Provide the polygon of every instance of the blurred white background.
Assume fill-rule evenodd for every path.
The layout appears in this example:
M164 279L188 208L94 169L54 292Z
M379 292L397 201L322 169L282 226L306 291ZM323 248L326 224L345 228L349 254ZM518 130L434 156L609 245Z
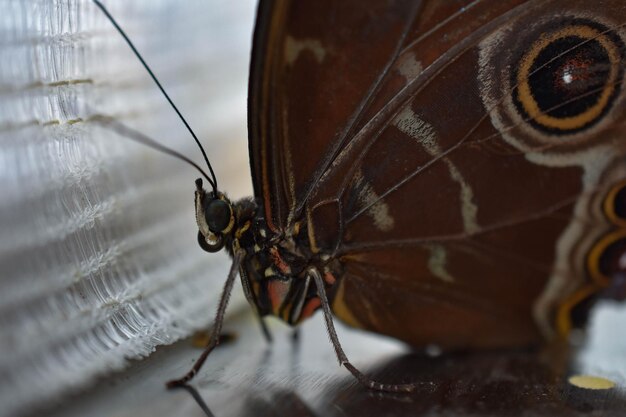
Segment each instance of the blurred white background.
M228 267L226 254L206 254L197 246L193 204L194 179L199 175L182 162L130 141L89 121L92 114L109 115L200 162L198 150L174 113L111 24L89 0L1 0L0 5L0 291L0 415L12 415L65 394L92 381L94 377L125 366L126 359L147 356L157 345L168 344L209 323ZM206 146L222 188L235 198L252 193L247 155L246 106L248 63L256 1L202 0L102 0L136 44Z

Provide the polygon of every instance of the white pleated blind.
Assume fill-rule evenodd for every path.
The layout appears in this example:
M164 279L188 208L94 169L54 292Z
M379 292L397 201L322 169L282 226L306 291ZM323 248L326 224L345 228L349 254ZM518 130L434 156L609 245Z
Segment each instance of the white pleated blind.
M12 415L86 384L96 376L123 367L127 359L148 355L158 345L170 343L209 323L229 264L225 254L206 254L197 247L193 205L195 171L179 161L132 142L90 121L94 114L111 116L199 161L199 154L191 139L123 41L99 10L89 0L0 0L0 360L0 415ZM137 45L205 143L222 186L233 198L251 193L246 146L245 122L247 73L254 9L253 1L227 1L103 0Z

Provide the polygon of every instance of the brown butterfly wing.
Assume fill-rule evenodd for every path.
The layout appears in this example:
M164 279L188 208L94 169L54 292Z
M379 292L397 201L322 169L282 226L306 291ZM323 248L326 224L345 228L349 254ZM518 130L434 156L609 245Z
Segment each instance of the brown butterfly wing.
M357 113L357 108L392 56L403 28L398 26L397 15L413 7L414 1L406 0L387 3L360 0L338 1L263 1L259 6L251 69L249 122L253 177L256 195L263 196L267 217L276 228L285 228L289 214L299 202L303 202L315 178L321 174L321 168L329 163L338 146L343 132ZM376 19L376 25L371 25L372 19Z
M251 89L251 145L256 191L277 230L306 218L313 249L339 257L345 269L333 301L334 313L352 325L400 338L416 346L434 342L446 347L499 346L532 342L540 338L540 329L551 331L558 308L591 286L587 271L589 249L613 227L600 208L612 184L625 177L622 134L624 108L620 97L614 99L611 109L592 127L569 132L542 132L522 117L511 115L515 71L529 48L557 25L569 25L585 19L598 20L620 39L625 12L620 2L604 2L592 16L584 2L512 2L370 2L279 2L260 6L266 23L257 32Z

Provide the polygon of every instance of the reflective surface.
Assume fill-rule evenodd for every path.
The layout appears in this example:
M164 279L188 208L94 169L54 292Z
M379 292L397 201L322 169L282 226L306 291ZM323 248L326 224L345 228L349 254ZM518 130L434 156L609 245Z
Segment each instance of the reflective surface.
M399 416L426 415L467 416L624 416L626 407L624 335L616 331L615 322L601 317L593 327L603 327L614 339L612 354L601 348L596 359L614 364L614 368L596 375L614 380L618 387L607 390L590 390L574 387L567 382L567 376L593 368L593 343L585 342L579 353L567 353L568 349L558 345L542 350L512 350L493 352L470 352L435 356L410 352L396 342L369 335L340 326L339 335L348 355L358 367L385 382L422 381L421 389L410 395L394 395L370 392L357 385L347 372L338 366L319 315L305 323L295 340L291 330L276 322L269 323L275 339L271 346L264 341L257 324L247 310L228 318L225 331L232 336L211 355L201 372L191 383L193 390L168 391L163 387L166 379L179 376L189 368L201 350L194 347L191 339L160 349L148 359L135 363L125 372L103 380L82 394L58 404L50 404L47 413L57 416L147 416L160 415L205 416ZM618 305L622 322L626 309Z

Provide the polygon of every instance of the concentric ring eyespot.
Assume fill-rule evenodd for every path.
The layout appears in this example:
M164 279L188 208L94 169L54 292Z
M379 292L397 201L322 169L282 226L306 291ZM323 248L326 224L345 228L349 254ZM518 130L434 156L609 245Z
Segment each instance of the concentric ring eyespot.
M604 211L608 219L614 224L621 227L626 227L626 179L614 184L604 200Z
M613 276L617 274L626 272L626 230L622 229L608 234L603 237L594 245L589 254L588 259L588 269L591 276L592 280L602 287L608 286Z
M623 77L623 66L624 46L619 36L613 31L595 22L580 19L566 21L554 30L542 33L523 53L511 73L511 87L514 106L524 120L536 129L551 134L569 134L579 132L599 122L612 106L620 90Z

